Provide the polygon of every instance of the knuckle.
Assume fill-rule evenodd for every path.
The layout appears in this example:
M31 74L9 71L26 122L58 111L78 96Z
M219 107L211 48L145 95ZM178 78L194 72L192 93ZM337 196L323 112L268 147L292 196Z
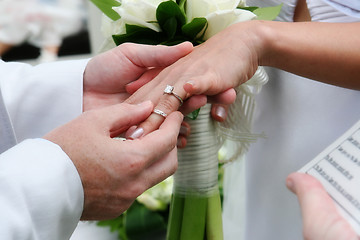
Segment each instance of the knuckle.
M164 95L160 102L159 101L158 107L163 110L166 112L164 113L168 113L174 110L175 110L179 107L179 103L175 101L179 101L175 98L174 100L171 96L168 95Z
M96 122L100 121L101 117L99 117L103 114L99 114L99 111L95 110L89 110L91 111L87 111L83 112L81 116L85 119L88 120L92 120L90 121Z
M137 153L136 155L129 159L128 164L128 171L130 175L137 175L142 172L145 167L145 159L142 153Z
M176 171L178 167L178 162L176 158L173 158L173 161L171 165L170 171L169 174L170 172L169 176L173 175Z
M147 189L141 181L137 181L132 183L130 187L129 186L126 192L124 197L128 200L130 201L135 199L140 195Z

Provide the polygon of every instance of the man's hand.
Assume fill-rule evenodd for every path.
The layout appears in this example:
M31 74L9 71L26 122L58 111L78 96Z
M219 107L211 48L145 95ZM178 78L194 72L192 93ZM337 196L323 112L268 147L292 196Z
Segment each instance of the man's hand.
M84 111L113 104L121 103L126 99L137 89L154 78L163 68L172 64L182 57L192 51L193 47L191 43L187 42L172 47L162 46L152 46L128 43L123 44L111 50L97 56L90 60L84 72L84 84L83 107Z
M59 145L70 158L78 170L83 185L85 197L84 208L82 216L82 220L97 220L114 218L118 216L130 206L137 196L149 188L165 179L174 173L177 167L177 159L176 142L183 116L178 112L174 112L167 117L159 129L139 139L125 141L112 138L126 131L130 126L135 125L144 120L150 115L153 109L153 104L149 101L138 105L118 104L85 112L79 117L47 134L44 138Z

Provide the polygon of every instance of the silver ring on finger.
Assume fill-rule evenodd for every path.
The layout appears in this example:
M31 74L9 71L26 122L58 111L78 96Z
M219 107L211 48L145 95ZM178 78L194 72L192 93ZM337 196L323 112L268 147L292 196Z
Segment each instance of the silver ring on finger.
M175 86L167 85L165 89L164 88L164 93L162 94L167 94L175 96L180 102L180 107L183 103L183 100L179 95L174 92L173 93L174 87Z
M167 117L167 114L161 110L155 108L153 111L153 113L157 114L165 118Z

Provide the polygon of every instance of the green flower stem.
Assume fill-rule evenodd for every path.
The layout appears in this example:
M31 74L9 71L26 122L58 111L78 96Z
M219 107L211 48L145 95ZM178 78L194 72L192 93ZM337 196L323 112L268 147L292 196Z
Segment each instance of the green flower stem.
M208 198L208 203L206 217L206 232L207 240L223 240L223 236L222 217L222 213L221 204L220 193L217 191L216 193Z
M217 143L215 134L214 123L210 117L211 105L205 105L200 111L197 119L188 121L193 131L188 139L189 144L186 148L179 151L179 166L174 178L174 197L171 205L176 205L171 210L173 213L170 219L173 225L177 224L177 227L170 227L167 240L222 240L221 205L218 185L218 172ZM179 206L180 205L174 201L178 198L183 198L183 205ZM180 238L174 235L178 234L178 228L180 228ZM173 219L176 212L178 219ZM213 218L221 218L219 219L211 219ZM182 214L178 213L182 211Z
M170 211L169 222L167 236L167 240L210 240L223 240L222 214L220 194L217 190L212 196L196 196L192 195L182 196L175 194L172 197L172 201Z
M183 215L180 240L204 240L205 230L206 215L207 207L207 197L199 196L187 195L185 198Z
M181 229L183 214L184 202L184 198L176 194L173 194L172 196L170 209L168 226L167 235L166 239L171 240L179 240L180 238Z

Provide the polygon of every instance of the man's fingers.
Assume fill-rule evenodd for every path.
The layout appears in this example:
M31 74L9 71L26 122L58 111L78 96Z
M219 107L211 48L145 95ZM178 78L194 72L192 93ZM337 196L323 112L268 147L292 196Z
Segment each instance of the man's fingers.
M183 119L183 115L179 112L174 112L167 116L165 120L161 125L159 129L152 132L140 138L133 141L134 144L137 144L136 149L143 149L144 153L143 154L148 157L150 161L145 165L149 166L156 160L162 158L166 154L170 152L176 146L181 124Z
M177 142L177 138L179 134L181 125L183 120L183 116L180 112L176 111L167 116L167 117L158 130L156 130L150 133L146 136L144 138L156 148L160 148L161 152L167 151L168 152L174 148L176 146Z
M144 85L149 82L155 77L157 76L162 69L163 68L153 68L153 69L146 71L138 80L131 82L125 86L127 93L132 94L134 93L140 88Z
M164 180L168 177L175 173L176 170L178 165L177 152L177 148L175 148L172 150L162 158L155 162L147 168L144 172L144 178L147 179L148 183L152 186Z
M159 102L154 109L153 113L142 123L138 126L143 130L143 135L145 135L159 128L159 127L167 116L174 111L178 110L180 106L181 102L179 99L180 97L183 102L185 99L185 91L175 87L170 93L164 93L166 86L165 85L161 94L158 95L156 102ZM132 140L141 136L137 135L134 136L130 133L129 135ZM154 98L151 99L154 100Z
M103 126L112 134L110 135L116 135L133 125L135 125L143 121L151 114L153 107L152 101L145 101L145 102L135 105L123 103L115 105L110 106L105 108L94 111L93 114L96 114L98 119L102 122Z
M175 62L180 58L185 56L193 50L193 45L189 42L185 42L172 47L161 45L153 46L145 45L141 45L126 43L122 45L124 46L120 49L123 53L128 59L132 59L133 63L138 66L149 67L163 67L168 66Z

